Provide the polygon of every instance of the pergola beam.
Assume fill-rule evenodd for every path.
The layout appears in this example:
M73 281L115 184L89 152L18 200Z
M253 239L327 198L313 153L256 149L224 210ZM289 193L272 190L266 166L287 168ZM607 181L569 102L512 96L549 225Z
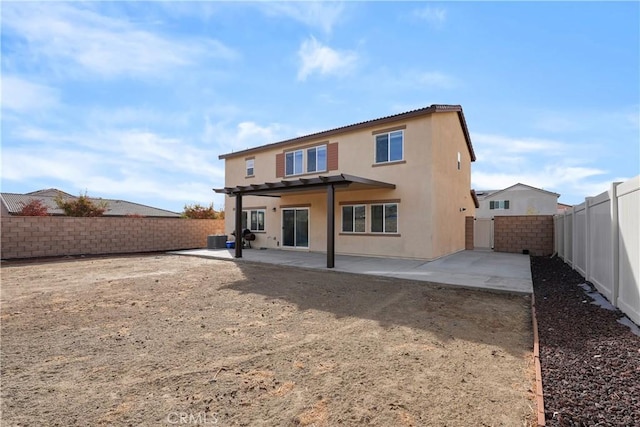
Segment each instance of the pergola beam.
M354 183L365 187L387 189L396 189L395 184L388 183L345 174L329 176L321 176L309 178L301 178L276 182L266 182L261 184L239 185L235 187L228 187L213 190L218 193L224 193L231 197L236 197L235 224L235 258L242 258L242 196L257 196L278 197L283 193L311 191L326 189L327 195L327 268L334 268L335 264L335 194L336 188L347 187Z

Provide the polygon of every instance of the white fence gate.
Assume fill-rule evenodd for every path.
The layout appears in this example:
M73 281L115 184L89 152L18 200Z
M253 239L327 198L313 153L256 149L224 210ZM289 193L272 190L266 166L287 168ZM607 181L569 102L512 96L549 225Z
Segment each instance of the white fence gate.
M484 218L478 219L477 217L474 221L474 248L479 249L493 249L494 245L494 223L493 219Z
M593 284L613 305L617 307L636 323L640 323L640 175L623 183L612 183L610 190L593 197L587 197L584 203L554 217L555 237L555 250L560 257Z

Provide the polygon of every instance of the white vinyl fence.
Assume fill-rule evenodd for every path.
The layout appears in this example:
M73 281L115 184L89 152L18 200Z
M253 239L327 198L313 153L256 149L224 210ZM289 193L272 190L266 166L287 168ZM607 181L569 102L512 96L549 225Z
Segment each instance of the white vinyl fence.
M611 303L622 311L638 325L640 322L640 175L623 183L613 183L610 189L594 197L587 197L582 204L575 206L564 213L554 216L555 238L555 252L568 264L582 275L598 289Z

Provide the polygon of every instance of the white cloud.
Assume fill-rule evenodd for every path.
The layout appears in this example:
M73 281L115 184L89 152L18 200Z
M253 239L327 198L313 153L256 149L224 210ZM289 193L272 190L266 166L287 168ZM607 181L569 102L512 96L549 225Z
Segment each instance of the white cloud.
M109 141L108 148L103 149L113 153L114 157L128 159L127 166L133 170L137 169L133 164L143 166L148 165L155 170L164 171L165 173L178 172L211 178L224 176L218 167L214 166L217 158L214 152L194 146L192 142L182 139L164 137L152 132L136 130L110 132L104 135L97 144L92 144L94 148Z
M441 28L444 24L447 18L447 11L442 8L436 8L428 6L423 8L417 9L413 11L413 16L421 20L425 21L435 28Z
M90 176L94 167L99 165L100 158L91 153L73 150L49 149L43 149L31 147L25 148L17 148L9 147L3 149L2 163L3 179L18 181L25 181L37 178L43 178L67 181L79 184L86 176Z
M551 191L555 191L559 188L569 188L573 195L584 186L584 181L605 174L605 171L594 168L569 166L561 164L551 164L537 167L531 164L527 164L525 169L518 171L509 171L505 172L499 171L494 172L490 171L483 171L473 172L472 180L474 188L483 189L502 189L513 185L517 183L521 183L544 189ZM587 195L579 192L583 197Z
M22 113L49 109L58 105L58 91L48 86L42 85L28 81L22 78L14 76L3 75L1 79L2 81L2 108Z
M289 138L293 135L293 131L287 127L277 123L273 123L263 126L251 121L245 121L233 124L227 120L211 123L209 117L206 117L203 139L206 143L214 144L222 153L227 153L242 150L280 141Z
M478 161L472 167L472 186L478 190L503 189L519 182L532 186L560 193L562 201L573 204L582 202L586 196L593 196L607 189L611 181L604 179L612 172L600 168L590 166L594 159L582 158L575 155L575 149L565 142L536 138L515 138L499 135L471 134Z
M91 10L74 5L58 3L21 3L13 5L9 4L3 6L3 26L28 42L26 51L20 53L30 60L44 58L48 65L55 67L58 72L68 72L68 64L74 64L93 73L108 77L123 75L162 75L162 71L195 63L203 57L212 57L228 59L235 57L235 52L217 40L193 39L171 39L137 27L130 22L101 15ZM56 64L56 60L62 61Z
M87 189L90 194L108 194L121 198L131 197L135 199L153 196L166 200L210 202L214 198L211 188L224 185L224 171L214 150L201 148L189 140L167 137L149 131L131 130L107 131L102 133L86 131L62 134L35 128L23 128L12 137L30 141L26 145L3 147L2 159L3 179L17 182L35 180L60 183L70 190Z
M303 81L311 74L316 73L323 75L338 75L347 74L354 68L358 58L354 52L348 51L341 51L335 50L318 42L314 37L310 38L302 42L298 54L300 61L300 67L298 73L298 80Z
M295 20L309 27L320 29L326 33L331 33L334 26L341 17L344 10L344 4L337 2L267 2L262 4L265 12L269 15L274 15L278 16L282 15Z
M515 155L537 153L544 156L556 156L565 154L570 149L569 145L564 142L546 139L536 138L516 138L500 135L476 133L471 134L472 139L477 156L482 158L482 162L491 162L493 157L506 154L510 155Z

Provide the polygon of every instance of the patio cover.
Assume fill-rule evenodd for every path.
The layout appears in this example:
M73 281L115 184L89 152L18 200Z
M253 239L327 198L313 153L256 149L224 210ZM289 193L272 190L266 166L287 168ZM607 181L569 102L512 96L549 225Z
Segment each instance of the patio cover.
M275 182L268 182L261 184L252 184L244 186L228 187L213 190L217 193L222 193L236 198L235 217L235 236L242 236L242 195L279 197L283 194L293 192L326 191L327 195L327 268L333 268L335 264L335 207L334 194L336 190L346 189L353 190L379 188L396 189L395 184L387 183L346 174L328 176L320 176L312 178L300 178ZM242 244L235 244L235 258L242 258Z

